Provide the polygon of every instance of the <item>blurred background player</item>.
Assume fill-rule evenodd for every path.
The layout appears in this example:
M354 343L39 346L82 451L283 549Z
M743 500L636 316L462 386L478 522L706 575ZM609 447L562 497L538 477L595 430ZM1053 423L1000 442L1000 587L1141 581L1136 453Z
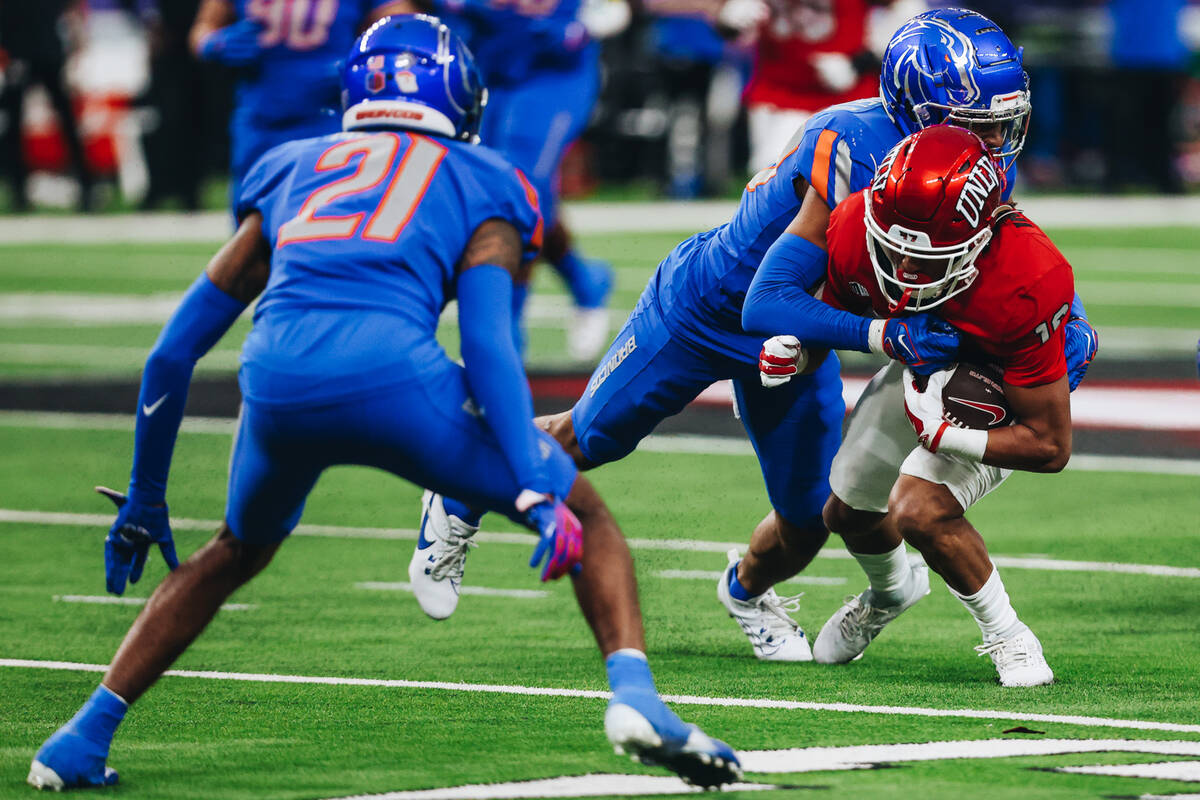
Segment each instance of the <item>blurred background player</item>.
M499 2L484 0L434 0L414 3L414 9L427 4L449 24L471 48L489 89L488 110L480 134L482 143L499 151L526 175L538 193L547 226L542 256L563 278L575 306L567 334L567 353L573 360L592 361L602 352L609 332L607 304L615 277L610 264L580 256L559 212L559 168L568 147L579 137L588 123L600 89L599 44L594 37L617 33L628 23L630 11L624 0L559 0ZM513 292L518 344L525 345L521 318L529 287L526 276Z
M1013 421L989 431L958 428L943 420L942 389L949 372L936 372L919 392L912 371L889 365L877 373L855 408L833 466L826 521L857 553L899 550L901 563L863 563L872 587L846 603L823 627L812 648L819 663L846 663L859 656L881 628L930 591L925 564L911 566L903 555L903 542L913 545L974 617L984 638L979 653L990 655L1003 686L1037 686L1054 680L1037 636L1018 618L981 535L964 516L966 510L1000 485L1015 470L1061 472L1071 453L1070 381L1064 351L1065 325L1075 293L1072 268L1041 230L1011 206L1000 206L1002 180L984 143L962 128L932 126L905 139L884 159L870 189L853 195L833 212L828 232L829 267L821 299L855 313L889 318L931 310L963 333L962 362L1000 366Z
M86 161L74 110L64 82L64 64L66 55L60 29L64 13L76 3L71 0L39 0L28 2L10 1L0 3L0 66L3 80L0 84L0 109L4 114L1 157L11 193L10 204L14 211L23 212L29 210L28 171L22 149L22 124L27 90L39 84L47 93L53 110L58 119L70 163L80 188L78 204L80 210L89 210L92 202L92 176Z
M240 185L250 167L267 150L286 141L324 135L341 130L339 66L357 35L374 21L402 9L403 3L392 0L202 0L188 39L195 57L237 69L234 108L230 121L231 154L230 173L230 202L240 197Z
M613 696L605 715L605 731L615 748L710 788L740 776L738 758L728 746L681 722L658 698L647 662L632 561L619 529L602 501L559 446L532 425L531 398L510 332L512 277L536 250L543 224L525 180L493 150L473 146L486 94L467 49L435 18L402 16L383 20L358 40L344 72L346 133L291 142L273 149L250 170L236 204L241 226L187 293L148 358L139 399L133 470L128 495L104 489L120 509L105 545L108 589L118 594L139 578L152 542L176 566L165 498L170 461L194 365L258 295L254 326L242 351L243 412L231 462L226 520L216 537L166 577L126 636L100 686L76 716L39 748L27 780L39 789L113 785L118 776L106 763L112 737L126 711L201 632L230 594L264 568L301 517L307 496L325 468L337 464L371 465L440 491L455 491L540 533L530 566L542 566L542 581L572 574L579 604L605 657ZM465 367L450 361L435 338L438 317L452 294L457 296Z

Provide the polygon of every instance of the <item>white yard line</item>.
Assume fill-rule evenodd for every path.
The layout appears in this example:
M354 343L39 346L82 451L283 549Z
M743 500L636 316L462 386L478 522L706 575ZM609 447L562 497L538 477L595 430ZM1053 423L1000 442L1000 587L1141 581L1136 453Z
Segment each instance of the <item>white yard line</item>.
M459 587L459 594L525 599L541 599L549 596L549 592L542 590L488 588L479 586L466 585ZM383 591L396 591L412 593L413 589L412 584L408 582L368 582L356 582L355 588L366 590Z
M655 572L656 577L666 579L700 580L711 581L719 580L725 573L721 570L683 570L669 569ZM848 578L836 577L826 577L799 575L782 582L780 585L794 584L807 585L843 585L848 582Z
M1200 578L1200 568L1114 562L1100 562L1052 559L1040 556L1014 556L992 555L998 565L1011 568L1053 571L1129 574L1195 579ZM0 524L57 525L107 529L112 523L112 515L0 509ZM419 532L415 529L354 527L301 524L292 535L359 539L416 540ZM630 548L640 550L726 553L730 548L744 549L744 542L728 542L682 539L660 539L628 538ZM527 546L535 541L534 534L518 532L483 532L475 534L475 540L481 543L516 544ZM211 532L219 528L219 521L182 518L171 518L172 529ZM818 553L818 558L844 560L852 558L849 553L839 547L829 547Z
M148 602L148 598L140 597L131 597L76 595L54 595L53 600L57 602L110 605L137 606L143 606ZM257 604L232 603L222 604L221 609L227 611L245 611L257 608Z
M926 717L1007 720L1140 730L1200 734L1200 725L1142 720L1120 719L1079 715L1065 715L996 710L952 709L900 706L879 706L843 703L829 703L757 698L741 698L680 695L664 695L663 700L680 705L752 708L758 710L798 710ZM529 696L607 699L612 695L608 691L514 685L319 676L184 670L167 670L166 676L213 680L270 683L373 687ZM44 669L78 672L101 673L107 671L107 665L71 662L0 658L0 668Z
M64 216L18 216L0 219L0 242L7 244L51 243L184 242L220 243L231 234L231 220L226 212L204 212L192 214L176 213ZM1200 197L1128 197L1036 196L1019 200L1021 207L1039 225L1048 228L1128 228L1173 226L1194 227L1200 216ZM574 232L586 234L649 232L681 233L707 229L727 222L736 208L736 201L654 201L619 203L567 203L565 213Z

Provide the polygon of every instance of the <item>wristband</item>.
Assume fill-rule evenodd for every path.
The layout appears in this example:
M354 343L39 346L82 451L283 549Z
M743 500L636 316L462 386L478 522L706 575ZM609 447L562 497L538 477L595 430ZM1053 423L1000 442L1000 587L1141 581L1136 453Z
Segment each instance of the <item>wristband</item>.
M982 430L958 428L944 421L938 431L931 440L929 448L931 452L953 455L975 462L982 462L988 443L988 431Z
M886 355L883 345L883 338L886 325L888 320L884 319L877 319L870 322L867 334L867 344L869 352L882 355Z

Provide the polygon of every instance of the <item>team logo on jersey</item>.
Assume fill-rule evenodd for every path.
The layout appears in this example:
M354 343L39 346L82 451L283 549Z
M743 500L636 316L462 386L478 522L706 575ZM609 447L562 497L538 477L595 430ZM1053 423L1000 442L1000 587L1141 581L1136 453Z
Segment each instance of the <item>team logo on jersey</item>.
M982 158L976 164L969 175L957 202L956 209L972 227L978 225L988 196L1000 183L1000 179L991 158Z
M849 286L851 293L862 298L869 298L869 293L867 289L863 284L856 281L850 281Z
M419 90L417 79L413 72L405 70L396 73L395 78L398 88L402 93L409 94L415 93Z

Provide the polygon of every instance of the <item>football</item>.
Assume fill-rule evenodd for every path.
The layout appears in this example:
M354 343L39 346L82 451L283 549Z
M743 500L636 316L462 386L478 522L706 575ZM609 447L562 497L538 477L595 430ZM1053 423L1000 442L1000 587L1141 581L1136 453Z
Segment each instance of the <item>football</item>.
M1002 380L1002 372L998 367L988 364L960 363L954 367L943 389L943 418L957 427L986 430L1007 426L1013 422L1011 409L1004 394Z

